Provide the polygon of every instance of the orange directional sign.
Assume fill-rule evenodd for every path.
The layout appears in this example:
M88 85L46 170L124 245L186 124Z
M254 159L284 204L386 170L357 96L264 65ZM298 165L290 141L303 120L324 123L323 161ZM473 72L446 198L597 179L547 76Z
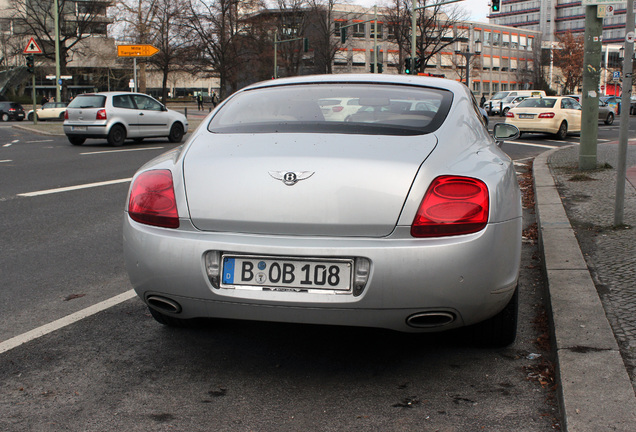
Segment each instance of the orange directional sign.
M154 55L159 52L159 49L151 45L117 45L118 55L120 57L149 57Z

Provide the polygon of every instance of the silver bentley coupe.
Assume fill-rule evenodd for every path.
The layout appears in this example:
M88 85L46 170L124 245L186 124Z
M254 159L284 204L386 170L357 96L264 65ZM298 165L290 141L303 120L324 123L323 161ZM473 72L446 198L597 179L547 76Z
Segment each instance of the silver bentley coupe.
M185 144L147 163L135 174L129 190L124 219L124 253L131 284L159 323L176 326L190 325L193 318L216 318L373 327L409 332L440 331L469 325L483 343L500 347L512 343L516 337L522 217L520 193L512 161L497 145L503 140L517 138L518 130L511 125L497 124L491 137L473 96L463 84L439 78L368 74L305 76L257 83L236 92L211 112ZM347 115L328 115L325 110L344 106L339 101L346 102Z

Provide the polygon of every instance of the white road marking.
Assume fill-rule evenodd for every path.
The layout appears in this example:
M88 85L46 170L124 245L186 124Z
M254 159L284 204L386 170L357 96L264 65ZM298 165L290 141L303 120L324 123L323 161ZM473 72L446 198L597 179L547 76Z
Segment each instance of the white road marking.
M17 196L26 197L31 197L51 194L63 192L72 191L89 188L123 183L130 182L133 178L126 178L122 179L108 181L98 182L86 184L67 187L58 188L31 192L27 193L17 194Z
M165 147L143 147L145 148L127 149L116 150L100 151L90 152L80 153L80 155L85 155L104 154L122 152L142 151L149 150L162 149Z
M41 143L48 142L52 142L55 140L50 139L48 140L40 140L28 141L25 142L29 143Z
M12 160L0 160L0 163L5 163L12 162Z
M507 141L505 142L506 144L519 145L535 147L552 149L557 148L559 147L557 146L546 145L519 141L514 140L516 141Z
M128 291L116 296L64 317L50 323L44 325L0 343L0 354L8 351L26 343L51 333L62 328L70 325L83 319L117 305L136 296L136 292L132 289Z

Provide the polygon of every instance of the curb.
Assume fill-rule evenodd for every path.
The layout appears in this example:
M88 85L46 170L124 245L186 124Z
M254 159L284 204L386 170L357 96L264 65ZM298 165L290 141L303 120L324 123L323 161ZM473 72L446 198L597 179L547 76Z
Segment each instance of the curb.
M548 163L548 157L567 146L542 153L535 159L533 168L537 219L540 245L543 255L544 268L548 285L552 335L555 344L558 394L563 422L563 430L571 432L634 431L636 423L636 396L621 356L619 348L572 228L564 208Z

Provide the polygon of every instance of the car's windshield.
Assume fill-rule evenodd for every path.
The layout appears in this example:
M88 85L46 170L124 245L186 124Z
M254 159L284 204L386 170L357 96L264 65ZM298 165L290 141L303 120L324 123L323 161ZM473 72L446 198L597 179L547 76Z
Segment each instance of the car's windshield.
M288 85L248 90L237 94L227 101L211 120L208 129L216 133L238 133L305 132L361 134L413 135L429 133L440 127L449 112L453 94L448 90L415 86L353 83L323 83L317 84Z
M517 107L520 108L553 108L557 99L551 98L529 98L522 101Z
M510 92L498 92L490 99L493 100L500 100L508 96Z
M102 95L78 95L69 103L68 108L101 108L105 106L106 97Z

